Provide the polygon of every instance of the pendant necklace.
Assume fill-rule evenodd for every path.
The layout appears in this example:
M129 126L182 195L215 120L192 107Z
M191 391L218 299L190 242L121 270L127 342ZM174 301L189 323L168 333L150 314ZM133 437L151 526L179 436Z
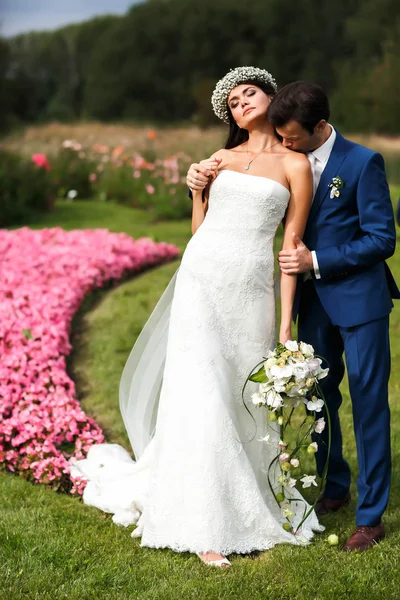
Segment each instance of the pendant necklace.
M264 150L269 149L278 144L279 142L280 144L280 139L273 144L269 146L264 147L253 159L249 160L247 164L244 167L245 171L249 170L251 164ZM247 149L247 154L249 154L248 148L248 144L247 142L246 151Z

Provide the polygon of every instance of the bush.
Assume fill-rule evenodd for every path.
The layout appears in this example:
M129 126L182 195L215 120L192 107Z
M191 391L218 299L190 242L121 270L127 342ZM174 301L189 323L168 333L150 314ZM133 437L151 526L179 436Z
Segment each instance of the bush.
M35 164L12 153L0 149L0 227L5 227L12 224L20 223L30 218L34 212L51 210L55 197L55 191L51 180L46 169Z
M132 166L124 165L117 166L110 164L98 178L95 187L98 199L114 201L147 211L153 215L154 220L176 220L191 217L192 206L185 189L181 184L173 183L158 170L150 171L146 169L136 169L132 170Z
M115 167L111 166L103 171L100 175L96 174L96 180L95 189L98 199L105 201L108 200L116 201L118 203L138 207L139 205L136 196L135 181L132 174L132 167L124 166Z
M190 158L182 153L162 159L151 160L136 152L129 154L122 145L112 148L98 144L85 147L73 140L64 140L62 149L48 161L44 154L33 154L31 163L24 162L15 155L7 155L7 160L2 161L3 170L1 175L2 205L0 212L0 227L24 219L29 208L50 208L53 197L75 199L97 199L116 202L144 210L152 214L154 221L163 219L172 220L190 217L192 208L185 184L185 175ZM29 174L23 173L24 168ZM30 181L34 175L35 181Z
M70 190L75 190L77 193L77 198L88 199L93 196L93 192L92 183L90 177L95 168L95 163L87 156L85 151L76 149L69 147L64 147L58 154L51 159L52 172L52 177L54 184L57 188L59 197L65 197Z

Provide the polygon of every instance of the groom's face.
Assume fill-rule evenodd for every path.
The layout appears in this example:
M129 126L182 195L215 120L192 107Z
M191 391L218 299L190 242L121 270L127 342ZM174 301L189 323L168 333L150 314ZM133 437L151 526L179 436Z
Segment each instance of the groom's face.
M275 128L278 135L282 137L282 145L296 152L306 153L316 149L322 144L322 133L326 124L326 121L321 121L316 125L312 134L307 130L297 121L291 120L283 126Z

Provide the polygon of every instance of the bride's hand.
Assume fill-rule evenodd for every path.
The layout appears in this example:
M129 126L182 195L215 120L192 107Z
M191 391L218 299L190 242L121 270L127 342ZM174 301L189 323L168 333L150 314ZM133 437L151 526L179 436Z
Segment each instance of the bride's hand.
M216 158L211 158L200 161L200 163L193 163L188 170L186 181L188 187L193 190L202 190L211 182L215 179L218 173L218 168L222 159Z
M209 172L210 173L209 180L210 184L213 180L214 181L218 174L219 166L221 164L222 160L223 159L219 158L214 157L214 158L207 159L200 161L200 165L205 167Z
M288 340L292 340L292 337L291 326L287 327L285 326L281 326L280 328L279 337L279 341L281 344L285 344Z

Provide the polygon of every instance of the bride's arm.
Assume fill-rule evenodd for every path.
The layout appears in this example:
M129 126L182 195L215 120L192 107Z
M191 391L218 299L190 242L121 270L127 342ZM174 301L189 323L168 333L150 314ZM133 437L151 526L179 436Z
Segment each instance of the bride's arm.
M284 250L296 248L295 236L301 239L304 233L311 204L313 189L313 185L311 169L308 159L302 155L290 156L287 172L287 176L290 186L291 194L285 220L284 233L282 249ZM291 332L292 322L292 311L297 281L297 277L293 275L287 275L281 272L280 277L281 303L281 320L279 336L279 341L283 343L292 338Z
M205 217L208 207L208 195L205 195L205 198L203 202L203 190L193 190L192 193L192 236L195 233L202 223Z
M203 222L208 209L209 186L216 177L223 158L223 151L219 151L214 154L208 159L201 161L198 165L196 164L191 165L187 175L187 182L189 186L194 181L196 181L196 173L198 178L198 172L195 168L201 166L205 169L208 169L209 176L208 177L208 184L205 186L196 182L191 190L193 202L192 211L192 236L194 234ZM197 187L201 189L196 189Z

